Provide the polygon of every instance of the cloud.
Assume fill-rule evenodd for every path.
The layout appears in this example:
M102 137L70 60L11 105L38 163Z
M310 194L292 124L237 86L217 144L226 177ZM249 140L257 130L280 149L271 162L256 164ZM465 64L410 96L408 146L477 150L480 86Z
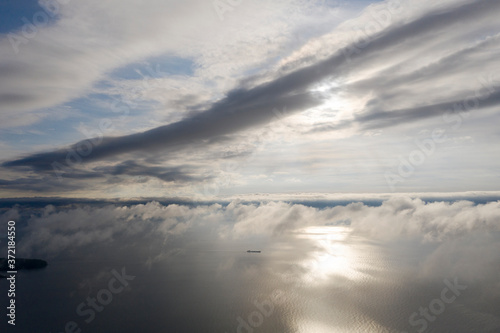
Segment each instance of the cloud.
M329 77L344 74L357 64L369 59L372 55L376 57L402 44L423 38L437 30L448 29L452 26L464 21L469 22L490 15L499 6L497 1L484 0L475 3L458 6L416 18L406 24L395 24L375 35L366 47L348 57L353 65L346 66L345 52L357 47L355 43L342 48L326 59L284 75L266 83L247 89L235 89L226 97L204 112L176 123L160 127L141 133L115 138L106 138L87 160L96 159L145 148L152 149L195 140L207 139L214 136L231 133L268 122L272 119L271 111L273 106L287 106L291 111L298 112L319 104L321 100L313 97L310 93L305 92L311 85ZM6 165L48 165L49 161L62 161L66 153L54 152L30 156L32 157L14 161ZM438 106L431 105L412 110L411 115L405 117L407 110L391 112L391 117L411 118L428 117L436 108L443 107L448 108L448 104ZM358 122L373 121L377 115L369 115L358 118ZM496 105L498 100L491 97L489 105ZM186 131L191 133L184 137ZM397 121L391 123L397 125Z
M28 177L16 178L9 180L0 180L0 188L7 188L11 190L18 191L21 193L25 191L28 187L30 192L41 193L53 192L58 190L63 191L68 191L82 189L85 187L82 183L77 184L73 183L62 183L58 181L53 177L49 176L45 177L35 176ZM91 178L97 178L98 176L94 175L90 175L86 174L79 177L80 180Z
M149 237L156 233L166 236L184 232L189 229L209 224L216 228L220 237L234 239L243 239L256 235L267 238L274 237L288 239L301 230L313 226L324 226L347 225L353 234L363 235L372 239L384 240L388 244L399 241L417 241L422 244L437 244L444 247L438 249L434 259L428 259L429 265L435 265L434 261L447 247L456 248L456 243L467 242L491 241L493 246L497 240L494 236L487 236L500 234L500 226L497 222L500 217L500 201L492 201L482 204L475 204L468 200L426 202L420 199L403 196L393 196L379 205L373 206L358 202L316 208L307 204L296 204L274 201L251 204L236 200L224 206L218 204L194 206L173 204L165 205L155 202L127 206L117 203L100 207L89 205L77 205L73 208L49 205L28 219L27 234L22 243L23 248L51 253L62 251L70 246L82 246L97 242L111 241L122 234ZM18 215L19 208L15 208L15 214L7 211L3 214ZM461 264L466 264L465 258L459 260Z
M242 73L252 67L250 57L245 57L244 66L231 75L231 84L223 88L217 86L212 94L200 93L196 99L188 99L184 88L178 97L169 92L169 118L173 122L148 130L122 136L87 139L54 151L33 153L2 163L3 167L15 171L29 170L41 176L54 176L54 163L68 174L72 174L72 168L87 168L82 164L93 163L85 172L107 173L108 178L116 175L117 169L124 172L120 175L148 174L157 166L149 165L139 173L132 167L109 168L105 163L116 156L125 161L161 153L164 163L174 163L174 153L191 149L218 149L217 143L229 139L243 141L247 131L260 129L278 120L312 109L310 122L301 122L302 118L291 123L285 131L286 135L304 134L302 139L313 141L328 138L329 132L341 130L347 136L366 131L393 128L398 125L414 125L457 109L456 105L487 115L486 111L494 112L499 103L498 81L495 76L498 36L493 33L499 27L495 14L500 6L497 1L482 0L477 2L451 1L440 3L410 1L393 14L388 13L389 1L369 6L360 17L341 24L325 35L311 40L287 59L274 63L263 53L259 53L260 64L252 68L259 74L244 77ZM169 78L184 87L192 79L201 90L204 86L201 82L206 79L198 70L205 71L224 63L206 59L190 47L177 55L194 58L194 64L206 61L191 77ZM113 22L104 36L116 38L116 50L131 48L139 42L143 30L129 31L119 22ZM150 98L161 94L161 78L154 78L155 83L151 89L144 89L143 96ZM6 74L14 77L27 69L12 62L3 66ZM67 20L85 17L72 7L67 7L67 15L58 24L68 24ZM126 57L122 57L123 64L138 60L145 55L136 49ZM138 8L133 7L119 11L118 17L125 17ZM262 37L250 34L242 37L251 44ZM98 79L94 78L74 89L80 91ZM99 65L95 77L109 70L105 65ZM241 44L235 42L225 60L234 61L233 46ZM334 82L333 88L318 91L317 87ZM167 181L171 178L153 172L153 176ZM190 157L183 157L177 163L187 165ZM169 41L166 45L174 50L177 44ZM89 11L86 5L77 5L85 13ZM187 36L193 33L184 21ZM374 30L366 28L374 23L380 28ZM330 107L332 100L345 102ZM121 94L115 86L109 92ZM39 41L46 47L45 40L41 34ZM280 110L281 115L276 117L274 109ZM144 43L151 46L152 40L146 39ZM27 87L30 94L38 90ZM181 5L178 13L186 13ZM208 27L214 23L206 18ZM288 45L285 37L281 45ZM282 2L272 9L277 11ZM10 184L5 180L4 188Z
M117 175L140 176L155 177L166 182L194 182L203 180L206 178L190 175L188 171L179 166L173 167L149 166L141 165L134 161L129 160L110 167L99 167L93 170L103 175L101 176L110 175L116 176ZM90 175L94 175L93 171Z
M68 152L74 149L92 151L79 159L85 162L107 158L112 156L141 150L152 151L180 146L184 146L204 140L215 139L224 135L231 134L244 129L271 121L276 115L272 112L276 105L291 105L287 108L287 112L297 112L318 103L311 94L302 92L294 95L275 96L277 99L265 99L265 89L257 89L243 92L239 91L235 92L223 101L216 104L209 110L187 119L171 124L163 126L145 132L119 137L107 137L100 139L96 138L79 142L69 148L47 153L39 153L17 160L4 163L6 167L31 166L38 170L45 170L52 169L54 162L67 164ZM92 144L92 143L102 141L98 144Z
M37 193L48 193L57 191L64 192L69 191L84 190L91 182L97 186L101 183L114 184L119 183L124 184L128 182L130 177L134 177L134 183L146 182L153 178L178 186L188 185L192 185L211 180L214 176L200 174L197 167L181 166L176 166L170 167L162 165L146 163L142 164L137 161L129 160L112 165L100 166L91 169L77 168L67 169L64 173L64 181L56 179L50 170L41 178L42 172L35 176L29 175L25 177L15 178L8 180L0 180L0 188L6 188L22 193L27 191Z
M207 80L212 80L217 76L223 77L262 61L264 57L279 51L281 45L287 44L287 40L281 36L283 30L289 30L290 24L279 19L288 8L305 6L298 1L289 2L277 1L270 4L265 2L240 4L241 13L227 14L227 19L221 22L211 2L193 0L180 3L173 1L149 1L148 5L132 0L125 2L114 1L104 3L97 1L81 3L75 1L55 2L57 6L39 11L44 15L56 15L56 20L49 25L29 23L22 28L0 36L0 73L9 84L0 84L1 108L4 113L13 114L57 105L85 95L91 91L92 86L116 69L151 58L162 56L175 56L180 58L195 59L198 69L197 74ZM301 21L299 9L295 15L289 17L295 23ZM256 41L265 44L265 48L251 47ZM244 21L237 19L242 16L246 17ZM261 21L269 21L265 26Z
M358 232L367 232L372 236L383 239L409 238L416 237L423 242L440 242L466 235L470 232L477 231L500 231L500 227L497 222L499 212L500 202L492 202L476 205L470 201L464 200L453 202L426 202L420 199L412 199L405 197L394 197L382 203L381 207L369 207L359 203L355 203L344 206L339 206L332 208L331 213L334 218L352 220L351 227Z
M151 237L155 235L172 236L184 233L194 222L204 218L212 222L219 215L217 211L220 205L193 207L175 204L164 206L156 202L129 206L109 205L100 206L78 205L72 208L57 208L52 205L47 205L27 220L28 233L20 251L26 254L35 253L52 256L57 255L72 248L82 248L94 244L94 245L138 237ZM9 210L3 214L14 215Z

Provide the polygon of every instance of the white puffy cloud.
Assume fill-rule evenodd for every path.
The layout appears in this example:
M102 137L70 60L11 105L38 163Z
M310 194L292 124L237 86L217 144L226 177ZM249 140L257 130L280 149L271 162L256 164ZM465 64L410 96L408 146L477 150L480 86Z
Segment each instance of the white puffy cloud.
M272 239L292 244L297 241L296 237L313 227L344 226L351 237L358 236L377 241L389 250L402 242L408 242L408 248L433 249L421 258L421 266L417 269L420 276L434 278L448 274L459 275L472 280L480 278L485 274L490 276L498 270L494 264L500 260L498 249L498 238L500 234L500 201L493 201L483 204L475 204L471 201L461 200L451 202L441 201L426 202L418 198L395 196L377 205L369 205L359 202L318 208L303 204L297 204L274 201L252 203L236 200L226 205L212 204L194 206L177 204L163 205L157 202L124 206L120 205L61 207L49 206L28 218L26 232L20 245L21 252L32 253L38 252L53 255L72 249L98 244L104 244L131 238L149 239L157 237L168 244L171 237L182 239L186 233L190 234L205 230L211 230L206 236L212 241L245 241L256 236L266 242ZM17 207L3 213L5 218L22 218ZM327 235L330 229L320 231ZM314 246L321 248L321 244Z
M94 244L105 243L130 237L151 237L153 232L165 237L181 234L191 227L195 221L199 223L201 219L212 221L220 216L220 205L192 207L173 205L163 206L156 202L151 202L146 204L127 206L108 205L101 207L95 207L83 205L71 208L57 208L52 205L48 205L37 215L32 215L27 221L28 234L21 244L21 252L29 253L36 251L50 255L54 255L75 248L87 246ZM6 212L7 216L19 216L18 207Z
M424 241L441 241L458 237L474 231L500 231L499 216L500 201L476 205L472 202L464 200L453 202L431 202L427 203L420 199L412 199L405 197L394 197L382 203L381 207L369 207L361 203L353 203L346 206L338 206L331 209L332 217L352 220L351 225L356 232L367 232L371 235L383 239L395 239L403 237L416 237Z

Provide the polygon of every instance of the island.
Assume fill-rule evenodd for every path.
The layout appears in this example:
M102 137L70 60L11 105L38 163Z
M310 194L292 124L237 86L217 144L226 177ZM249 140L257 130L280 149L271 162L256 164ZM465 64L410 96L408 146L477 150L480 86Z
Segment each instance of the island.
M15 261L15 265L14 269L10 269L8 266L8 262L6 258L0 258L0 271L19 270L28 270L45 268L48 264L45 260L37 259L30 259L16 258Z

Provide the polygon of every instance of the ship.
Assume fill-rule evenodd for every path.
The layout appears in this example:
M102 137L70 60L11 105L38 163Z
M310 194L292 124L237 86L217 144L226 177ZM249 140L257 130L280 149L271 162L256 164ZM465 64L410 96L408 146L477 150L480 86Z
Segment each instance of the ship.
M247 250L247 253L261 253L261 251L259 250Z

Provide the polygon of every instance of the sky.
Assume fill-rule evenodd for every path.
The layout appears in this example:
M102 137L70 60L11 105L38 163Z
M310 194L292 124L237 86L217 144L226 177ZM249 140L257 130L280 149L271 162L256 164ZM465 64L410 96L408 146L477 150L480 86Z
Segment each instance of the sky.
M0 111L1 197L56 197L122 198L141 197L195 197L204 198L271 193L387 193L489 191L498 190L500 163L498 156L499 134L500 74L498 70L500 21L498 17L500 2L493 0L428 0L356 1L330 0L244 1L137 1L76 1L72 0L18 1L7 0L0 3Z

